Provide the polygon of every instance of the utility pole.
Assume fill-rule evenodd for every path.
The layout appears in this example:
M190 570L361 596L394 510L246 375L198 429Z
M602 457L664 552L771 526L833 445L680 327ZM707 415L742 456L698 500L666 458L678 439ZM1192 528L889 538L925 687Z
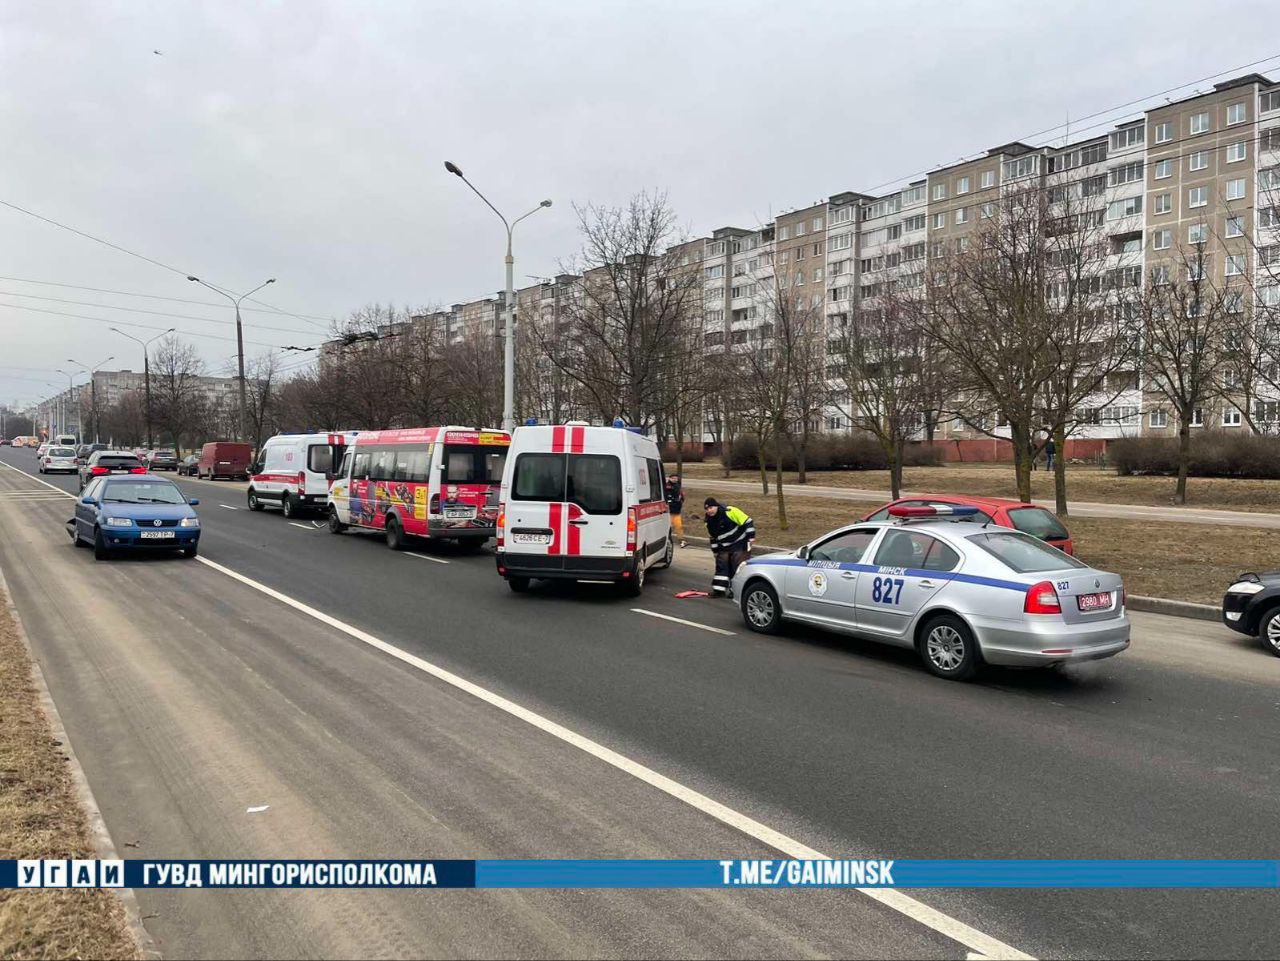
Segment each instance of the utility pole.
M275 282L275 278L270 278L252 290L237 297L194 276L187 276L188 281L197 283L225 297L233 303L235 310L235 320L238 352L238 382L239 402L238 425L238 440L244 441L246 432L245 422L247 405L246 396L244 343L240 311L241 301L266 286Z
M505 317L503 430L510 432L514 430L514 302L512 236L515 225L540 209L550 207L553 203L549 199L541 201L537 207L509 223L505 217L464 175L460 168L449 161L445 161L445 167L448 172L460 178L503 222L507 235L507 245L505 259Z

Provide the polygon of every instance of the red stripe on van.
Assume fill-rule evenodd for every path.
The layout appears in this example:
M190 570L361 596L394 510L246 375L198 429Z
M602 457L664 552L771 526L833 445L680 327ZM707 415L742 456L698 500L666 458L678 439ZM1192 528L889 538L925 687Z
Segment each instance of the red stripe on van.
M585 442L585 427L575 427L571 429L571 452L576 453L583 453Z
M552 531L552 538L548 551L548 555L559 555L561 551L562 525L562 511L563 505L559 502L551 502L549 506L549 525Z
M553 427L552 440L552 453L563 453L565 449L565 434L566 428L562 427Z
M583 511L575 504L570 503L568 507L568 519L570 523L567 526L568 556L581 556L581 528L571 522L583 515Z

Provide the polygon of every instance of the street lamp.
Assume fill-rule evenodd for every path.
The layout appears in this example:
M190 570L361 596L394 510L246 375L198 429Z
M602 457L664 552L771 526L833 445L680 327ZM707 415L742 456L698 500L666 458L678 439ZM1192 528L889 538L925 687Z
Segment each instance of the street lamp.
M114 359L114 354L104 359L92 367L86 365L74 359L68 359L67 362L83 368L90 375L91 397L91 407L93 419L94 443L100 443L99 432L100 427L96 399L96 379L94 375L103 365Z
M68 372L60 369L54 371L68 377L68 387L66 398L62 405L62 419L64 427L69 426L69 406L74 397L74 378L80 372ZM80 415L79 403L77 401L76 410L77 414L76 427L76 433L80 443L84 443L82 419Z
M144 352L144 379L145 401L146 440L147 448L151 449L153 441L152 426L152 408L149 373L149 357L148 350L149 344L174 332L177 328L171 328L146 340L145 341L115 327L110 327L109 329L141 345Z
M238 381L239 391L238 440L245 440L246 391L243 337L240 310L240 302L266 286L275 282L275 278L270 278L252 290L237 297L205 282L197 277L188 275L188 281L197 283L225 297L234 304L238 351Z
M509 223L504 215L467 179L459 167L450 161L445 161L445 169L463 181L502 221L507 233L507 246L505 260L505 320L503 429L509 432L514 429L514 306L512 234L516 224L542 209L553 205L550 199L544 200L532 210Z

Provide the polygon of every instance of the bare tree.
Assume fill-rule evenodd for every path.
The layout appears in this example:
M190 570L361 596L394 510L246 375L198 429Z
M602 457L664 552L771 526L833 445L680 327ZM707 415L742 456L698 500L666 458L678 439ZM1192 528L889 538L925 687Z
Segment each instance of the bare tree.
M206 416L207 407L201 381L205 368L195 347L171 335L159 341L152 358L152 374L153 416L168 434L175 450L182 450L185 440L190 439Z
M264 437L273 430L276 424L276 393L279 388L279 355L274 352L269 352L251 359L246 370L246 414L255 451L261 450Z

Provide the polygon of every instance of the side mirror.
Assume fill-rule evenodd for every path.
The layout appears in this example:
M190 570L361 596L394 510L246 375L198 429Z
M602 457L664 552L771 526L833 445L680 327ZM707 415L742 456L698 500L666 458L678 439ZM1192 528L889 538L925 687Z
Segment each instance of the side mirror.
M811 550L809 544L801 547L797 553L798 558L802 560L808 560Z
M83 497L80 501L82 505L89 506L96 506L96 501L91 497Z
M190 498L187 503L191 506L197 506L200 502L198 498Z

